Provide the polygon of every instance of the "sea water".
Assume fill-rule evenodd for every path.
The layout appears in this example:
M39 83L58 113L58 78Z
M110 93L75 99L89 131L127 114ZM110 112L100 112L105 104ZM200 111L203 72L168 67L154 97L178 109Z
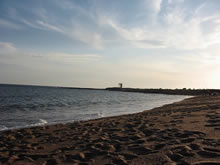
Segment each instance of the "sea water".
M15 85L0 85L0 130L14 129L48 124L63 123L74 122L74 121L94 119L103 117L120 115L125 114L129 114L151 109L166 104L178 101L188 97L187 96L156 94L151 94L135 93L100 90L77 89L33 86Z

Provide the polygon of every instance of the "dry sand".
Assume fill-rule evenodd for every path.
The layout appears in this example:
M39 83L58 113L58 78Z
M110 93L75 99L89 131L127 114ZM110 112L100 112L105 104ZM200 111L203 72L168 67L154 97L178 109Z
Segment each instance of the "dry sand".
M129 164L133 165L146 164L144 165L153 164L176 164L213 165L220 165L220 96L200 96L187 99L183 101L135 114L84 121L68 124L61 124L49 126L29 128L10 131L0 132L0 164L69 164L79 164L83 165L92 164L98 165L105 164Z

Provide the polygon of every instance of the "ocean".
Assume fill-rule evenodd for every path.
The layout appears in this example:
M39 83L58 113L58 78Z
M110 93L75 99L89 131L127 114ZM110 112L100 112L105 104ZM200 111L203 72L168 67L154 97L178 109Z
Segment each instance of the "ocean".
M4 130L13 129L51 124L72 122L82 120L86 120L118 115L135 113L161 106L170 103L182 100L190 96L169 95L159 94L152 94L134 93L113 91L101 90L75 89L50 87L15 85L0 85L0 131Z

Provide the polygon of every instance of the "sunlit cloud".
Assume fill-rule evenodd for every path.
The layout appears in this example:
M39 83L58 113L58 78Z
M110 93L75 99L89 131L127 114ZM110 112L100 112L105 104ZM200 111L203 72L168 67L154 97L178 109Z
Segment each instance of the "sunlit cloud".
M9 3L8 8L5 8L0 17L0 32L1 30L0 53L1 63L9 63L14 66L24 66L35 72L39 73L39 78L45 79L52 84L52 80L46 77L54 74L53 80L55 81L57 77L62 76L70 82L75 81L70 75L75 76L78 84L82 83L87 84L92 83L96 83L104 87L122 82L129 86L146 87L200 87L207 86L207 79L219 82L217 75L220 71L220 57L218 53L220 50L220 13L218 1L163 0L126 1L85 1L59 0L49 1L45 0L43 4L38 1L32 3L25 3L24 6L17 3ZM32 74L27 68L25 73ZM43 78L41 77L40 73L44 73ZM212 83L218 86L217 83Z
M152 0L154 1L150 0L145 0L145 4L148 10L150 10L150 12L153 12L157 14L160 12L161 8L162 0Z
M40 20L36 21L37 23L38 24L43 27L49 30L56 31L57 32L64 33L63 30L62 30L58 27L47 23L42 21L38 21Z
M175 3L183 3L185 1L183 0L168 0L169 5L170 4Z
M204 9L204 3L198 6L194 11L190 11L190 14L186 12L186 9L178 6L168 10L165 5L163 6L162 0L154 0L156 1L145 0L143 5L145 5L147 9L147 14L149 15L153 14L151 22L146 22L146 24L130 27L125 24L120 23L116 18L109 15L105 16L105 13L98 11L89 11L69 1L59 2L61 1L56 1L57 6L62 9L66 9L72 11L76 11L86 18L95 23L97 30L92 27L88 27L79 21L75 22L73 18L69 18L70 20L68 24L64 25L60 22L60 19L45 10L41 8L40 12L35 11L36 19L30 21L25 18L18 18L25 25L31 28L42 30L46 30L60 33L73 40L77 40L90 46L97 49L103 49L105 46L107 38L103 38L103 36L98 29L105 29L106 27L102 25L105 24L117 32L123 43L126 41L138 48L143 48L147 49L152 48L166 48L187 49L191 50L196 49L203 49L210 45L215 44L220 42L219 38L220 34L220 17L218 14L214 15L201 16ZM169 0L168 4L177 3L183 3L183 0ZM15 27L18 25L8 23L7 26ZM158 14L162 9L166 11L160 14ZM118 37L114 39L118 42ZM114 42L113 38L111 42ZM7 24L2 21L5 25ZM1 19L0 24L1 26Z
M50 61L55 61L64 64L83 62L89 62L100 61L102 58L102 56L97 54L77 54L61 52L52 52L54 51L48 52L43 52L45 53L39 52L33 52L25 50L20 50L15 47L13 43L1 42L0 43L0 51L1 49L0 55L8 55L12 57L14 57L9 60L15 61L18 58L24 58L28 59L35 58L39 58L46 59Z
M72 27L64 27L57 25L50 24L42 21L37 20L36 23L31 23L27 21L23 21L25 24L33 28L44 30L47 30L57 32L62 34L69 38L71 38L74 40L78 40L88 45L97 49L102 49L103 45L103 41L102 36L98 33L87 30L83 27L77 26L72 25Z
M123 39L128 41L128 43L132 44L140 48L167 48L186 49L190 50L197 49L202 49L208 46L213 44L220 43L220 20L219 22L220 15L201 17L198 14L191 18L187 18L188 16L184 10L180 9L176 9L166 13L159 19L164 21L162 23L158 21L154 27L148 25L147 24L141 27L140 26L131 28L121 24L114 20L110 18L105 22L115 30ZM213 26L207 29L207 27L210 23Z
M68 22L68 24L64 25L60 22L60 20L56 18L56 15L52 15L42 8L33 11L33 14L34 12L36 18L31 20L21 16L15 9L11 8L9 10L14 12L10 12L10 16L18 21L26 27L41 30L45 30L53 32L61 33L62 34L68 38L70 38L74 40L77 40L90 46L97 49L102 49L104 44L104 41L101 34L97 31L88 28L84 25L78 24L80 23L75 23L74 19L72 17ZM71 2L67 1L65 1L65 3L56 1L59 4L63 4L58 7L65 8L66 10L66 8L79 11L79 13L83 14L91 19L95 19L95 17L91 14L85 10L72 4ZM4 26L9 26L12 28L20 27L19 25L10 23L9 22L3 22L3 20L2 19L2 24L4 23ZM0 21L0 27L1 25L1 19Z
M37 25L37 24L24 19L19 20L25 25L31 28L43 30L44 30L46 29L41 26L42 25Z
M11 53L16 51L17 50L15 46L11 43L7 42L0 42L0 50L1 50L0 54L3 53Z
M46 53L43 55L42 56L43 58L47 58L47 59L56 61L60 63L74 63L85 62L83 63L91 62L100 61L102 58L102 56L97 54L75 54L59 52L55 52L53 53Z

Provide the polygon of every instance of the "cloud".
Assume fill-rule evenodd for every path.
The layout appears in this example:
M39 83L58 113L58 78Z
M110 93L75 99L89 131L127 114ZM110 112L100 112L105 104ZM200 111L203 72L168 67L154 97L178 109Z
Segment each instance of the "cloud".
M75 41L79 41L96 49L103 49L105 44L114 42L118 43L119 39L122 44L126 42L138 48L167 48L186 49L190 50L195 49L203 49L210 45L215 44L220 42L220 14L216 12L216 15L208 14L204 14L204 10L207 9L207 2L203 3L192 9L188 6L184 4L184 0L168 0L168 4L162 2L164 0L145 0L141 7L139 5L140 11L137 11L137 18L141 18L140 24L136 23L133 19L134 23L128 23L120 20L129 20L126 16L126 12L121 12L109 14L109 11L99 10L94 2L91 8L87 6L80 6L80 4L73 1L66 0L63 2L57 0L52 3L57 7L61 14L57 15L57 12L49 12L43 8L36 8L32 14L35 14L32 20L19 16L18 10L16 13L17 17L16 20L21 22L24 25L31 28L50 31L60 33L69 38ZM0 19L0 26L8 26L15 29L17 25ZM182 3L179 5L171 5L175 3ZM15 13L15 11L11 9L11 13ZM63 18L64 13L67 17ZM15 14L10 14L14 16L15 18Z
M108 20L106 23L110 25L122 38L131 44L132 44L138 47L143 48L164 48L165 46L165 44L161 37L160 37L158 33L154 33L151 31L147 29L136 27L138 28L132 28L130 29L122 27L120 24L118 24L112 20Z
M53 5L55 4L59 9L61 13L58 16L56 12L49 12L42 7L38 7L31 9L33 10L25 9L31 14L32 20L27 16L20 15L19 11L11 7L8 12L11 19L15 20L25 27L31 28L39 30L45 30L60 33L67 37L72 39L75 41L79 41L92 47L96 49L103 49L104 41L101 34L98 30L93 27L92 28L80 20L82 16L89 20L95 24L95 20L97 19L96 14L89 11L80 6L75 4L75 2L65 1L54 1ZM0 25L7 27L16 28L20 27L20 25L10 23L0 19ZM67 12L71 12L71 15L67 16L65 19L60 15ZM97 24L94 26L98 26L98 22Z
M152 1L151 2L151 6L153 10L157 13L160 12L162 0L154 0Z
M154 1L150 0L145 0L144 3L144 4L146 7L149 13L151 12L152 13L153 11L153 14L158 14L160 12L161 8L162 0L152 0Z
M35 29L46 30L46 29L41 26L43 25L39 25L34 22L29 21L24 19L20 19L21 22L27 26Z
M69 0L65 0L61 1L59 0L55 0L53 1L56 6L61 9L65 11L69 11L76 12L78 15L88 17L92 19L96 19L95 16L96 11L95 10L91 11L85 8L84 8L74 1Z
M10 64L10 62L15 60L17 57L17 52L19 52L19 49L16 48L13 43L7 42L1 42L0 40L0 61L3 63L8 64L8 61Z
M103 41L102 36L98 33L87 30L87 29L80 25L73 25L70 27L63 27L59 25L57 25L49 24L49 23L38 20L37 23L38 24L30 24L31 27L41 29L52 31L54 31L62 34L68 37L68 38L72 38L74 40L78 40L91 46L97 49L102 49L103 47Z
M170 4L175 3L183 3L185 1L183 0L168 0L169 5Z
M188 63L203 64L201 65L206 66L210 65L215 66L215 65L219 67L220 63L220 57L218 52L220 51L220 44L216 44L218 45L213 45L206 48L207 49L196 50L184 53L185 54L181 56L177 56L176 58L182 60L183 63Z
M156 20L157 21L159 13L161 12L162 4L163 1L161 0L146 0L144 1L139 1L141 2L140 9L137 13L140 17L140 19L144 19L143 22L144 20L147 24L147 22L151 24L155 24Z
M43 30L45 30L57 32L62 34L71 39L80 41L88 45L97 49L102 49L103 47L103 42L104 42L101 35L99 33L88 30L83 26L79 25L70 25L70 27L64 27L60 25L58 25L50 24L49 21L45 22L45 21L38 20L35 22L31 22L26 20L22 20L23 23L28 26L32 28Z
M220 15L210 16L203 17L199 15L195 15L194 17L189 17L184 9L176 8L177 9L170 10L165 13L161 16L160 21L157 21L156 24L146 24L142 26L133 27L129 27L121 24L114 20L110 18L106 19L105 23L112 27L119 35L122 39L135 46L141 48L167 48L186 49L190 50L195 49L202 49L207 47L213 44L220 43Z
M5 57L14 57L9 59L10 60L26 59L37 58L44 60L48 60L52 62L58 62L64 64L75 63L82 62L86 63L87 62L91 62L100 61L102 58L102 56L97 54L89 54L84 53L80 54L67 53L63 52L43 52L45 53L39 52L34 52L23 50L17 49L14 45L13 43L4 42L0 42L0 47L1 53L0 51L0 56Z
M17 50L12 43L6 42L0 42L0 47L1 53L11 53L16 51Z
M75 54L59 52L53 52L49 53L46 53L40 57L46 58L53 61L68 63L72 63L85 62L93 62L98 61L102 59L102 56L97 54Z
M98 33L90 31L79 25L78 25L76 26L74 27L76 28L70 29L65 31L66 35L69 36L74 39L78 39L78 40L91 46L97 49L102 49L103 47L103 41L102 36Z
M48 23L38 20L37 22L40 26L49 30L55 31L60 33L64 33L63 30L62 30L58 27L54 25L52 25Z

